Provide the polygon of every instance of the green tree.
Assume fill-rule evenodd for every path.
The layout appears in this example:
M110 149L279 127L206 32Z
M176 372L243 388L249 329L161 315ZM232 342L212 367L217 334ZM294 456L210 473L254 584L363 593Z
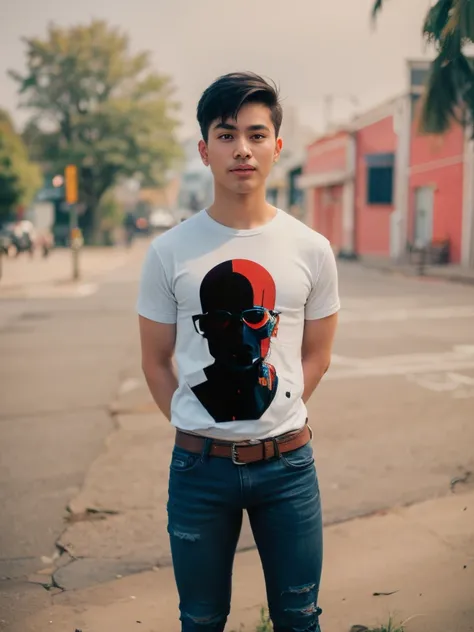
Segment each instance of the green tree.
M474 43L474 0L437 0L428 11L423 26L422 33L425 39L434 46L437 54L432 64L428 78L420 116L420 130L426 133L443 134L455 120L462 125L472 124L474 120L474 67L472 61L463 53L465 46ZM373 9L373 17L376 17L387 0L376 0Z
M41 185L41 173L39 167L30 161L26 147L20 135L16 133L12 122L6 111L0 110L0 220L6 218L18 205L28 205Z
M173 99L174 90L170 77L152 71L149 53L130 54L128 36L96 19L89 24L64 29L51 24L46 39L26 38L27 73L23 75L10 70L10 74L18 84L23 106L31 109L33 113L24 135L36 155L59 171L70 163L78 165L80 197L87 210L82 219L83 227L88 235L96 238L100 230L100 200L104 193L113 186L119 176L132 176L139 173L144 183L161 184L168 170L181 154L176 138L178 104Z

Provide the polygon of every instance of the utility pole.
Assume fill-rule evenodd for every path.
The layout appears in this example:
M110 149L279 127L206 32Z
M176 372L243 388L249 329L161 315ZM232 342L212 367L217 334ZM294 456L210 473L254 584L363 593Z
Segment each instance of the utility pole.
M82 244L82 237L80 229L78 227L78 211L77 207L78 197L78 184L77 167L71 164L66 166L65 171L65 196L66 202L70 207L70 243L72 255L72 277L74 281L80 279L79 255L79 251Z
M335 100L338 99L349 101L355 109L359 104L358 98L352 94L344 94L328 93L323 96L323 109L324 127L326 131L328 129L331 122L332 116L332 112Z

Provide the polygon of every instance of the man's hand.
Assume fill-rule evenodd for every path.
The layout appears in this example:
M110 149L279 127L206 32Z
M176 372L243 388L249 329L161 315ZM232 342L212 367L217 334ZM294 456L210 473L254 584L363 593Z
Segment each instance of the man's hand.
M337 313L325 318L312 320L305 320L302 347L302 360L304 379L304 386L303 401L307 402L311 395L330 366L332 347L337 326Z
M175 346L176 334L176 325L159 323L139 316L139 322L142 358L142 368L149 388L155 402L166 417L171 419L171 400L178 387L178 381L173 368L172 361Z

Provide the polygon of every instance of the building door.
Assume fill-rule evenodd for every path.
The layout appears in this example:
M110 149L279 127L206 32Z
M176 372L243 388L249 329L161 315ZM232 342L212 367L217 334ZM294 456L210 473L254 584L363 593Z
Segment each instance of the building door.
M420 187L415 190L415 203L414 226L414 244L418 247L422 247L431 243L433 236L433 217L434 195L434 191L432 187Z

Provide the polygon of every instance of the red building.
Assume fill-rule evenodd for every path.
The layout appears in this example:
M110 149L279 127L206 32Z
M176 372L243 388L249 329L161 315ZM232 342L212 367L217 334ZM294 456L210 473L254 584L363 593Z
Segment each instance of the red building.
M342 256L370 256L402 258L411 246L449 244L449 261L474 266L474 147L460 127L456 125L442 137L419 135L416 115L418 102L428 67L427 62L409 63L410 91L357 117L350 125L319 138L309 146L299 185L306 191L306 216L308 224L329 238L335 250Z
M408 236L410 242L415 243L429 240L435 242L449 241L450 257L452 262L459 263L461 259L463 224L463 203L464 193L463 189L465 142L464 132L460 126L455 126L443 137L421 137L416 132L416 128L412 128L409 177Z
M355 246L357 254L386 255L390 254L391 232L391 216L394 209L394 178L395 158L397 147L397 137L394 127L394 113L395 101L390 101L356 121L353 129L356 143L355 204Z
M303 173L299 180L299 186L306 190L306 203L307 223L330 239L337 252L351 254L354 250L354 186L355 164L355 140L351 132L347 130L341 130L333 134L329 134L316 140L313 144L308 147L306 162L303 167Z

